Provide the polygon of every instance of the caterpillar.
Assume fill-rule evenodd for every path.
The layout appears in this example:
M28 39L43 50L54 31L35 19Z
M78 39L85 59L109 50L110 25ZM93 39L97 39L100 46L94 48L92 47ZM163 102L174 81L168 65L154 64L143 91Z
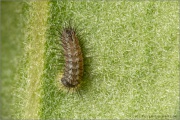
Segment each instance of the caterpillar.
M64 70L62 77L60 81L63 86L67 88L68 88L68 93L70 89L74 89L77 90L76 88L80 85L83 75L83 69L84 71L83 64L83 56L80 44L78 38L76 34L76 30L71 27L68 27L64 28L61 34L61 41L63 49L64 61L65 61Z

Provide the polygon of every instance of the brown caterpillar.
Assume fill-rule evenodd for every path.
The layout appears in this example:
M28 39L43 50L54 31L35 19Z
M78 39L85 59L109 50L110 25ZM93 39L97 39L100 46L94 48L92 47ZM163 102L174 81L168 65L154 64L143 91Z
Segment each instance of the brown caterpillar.
M72 27L68 27L63 29L61 39L63 50L64 58L65 62L63 75L61 79L61 83L67 88L68 88L68 92L71 88L76 90L76 89L80 83L83 76L83 57L81 47L79 44L79 41L76 34L75 29L72 28Z

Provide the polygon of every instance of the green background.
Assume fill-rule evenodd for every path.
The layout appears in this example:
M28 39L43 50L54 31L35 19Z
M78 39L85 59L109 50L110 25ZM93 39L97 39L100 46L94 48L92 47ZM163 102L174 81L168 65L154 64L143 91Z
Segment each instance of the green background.
M138 1L134 2L128 1L101 1L97 2L91 1L45 1L41 2L1 2L1 50L1 59L2 69L1 75L2 79L1 84L1 118L22 118L26 119L35 118L87 118L108 118L112 119L118 118L123 119L138 118L147 119L151 118L158 119L174 119L178 117L179 107L179 17L179 2L175 1L143 1ZM61 60L59 40L61 36L57 33L70 21L72 26L76 27L80 34L85 65L85 72L80 89L83 98L79 97L76 93L67 94L67 91L61 89L58 81L63 68Z

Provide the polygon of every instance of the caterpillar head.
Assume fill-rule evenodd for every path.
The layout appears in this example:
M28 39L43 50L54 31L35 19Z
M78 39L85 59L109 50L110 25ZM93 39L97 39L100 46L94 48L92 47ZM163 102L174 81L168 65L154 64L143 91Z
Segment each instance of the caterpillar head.
M75 31L74 30L70 28L66 28L63 32L63 37L67 40L71 41L75 41L75 36L76 38L75 34Z

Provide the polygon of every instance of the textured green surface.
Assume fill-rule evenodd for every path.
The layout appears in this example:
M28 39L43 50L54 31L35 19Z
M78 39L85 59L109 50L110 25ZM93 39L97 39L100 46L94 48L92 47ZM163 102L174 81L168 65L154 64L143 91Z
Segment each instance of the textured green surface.
M52 17L49 19L50 29L49 28L50 34L47 43L48 43L46 53L47 59L44 88L43 109L41 114L42 118L136 118L146 118L150 117L161 118L168 116L170 118L176 115L176 112L179 100L178 95L179 95L178 72L178 6L177 2L103 2L55 2L51 3L51 9L50 13ZM57 73L59 67L53 65L58 65L58 59L54 56L58 53L50 48L54 47L58 38L51 34L56 33L56 28L61 29L64 23L72 18L77 27L84 30L80 31L83 35L85 48L88 47L93 50L84 54L96 55L86 64L91 65L88 76L83 81L81 92L83 96L83 99L79 98L76 94L69 95L59 92L55 84Z
M74 1L69 2L61 1L48 2L48 7L43 7L43 2L29 3L30 9L26 14L30 22L27 20L25 29L27 33L25 37L28 44L24 44L25 52L23 63L24 68L21 66L20 81L25 81L16 85L17 91L15 95L20 96L14 103L19 110L15 117L18 118L62 118L119 118L123 119L138 118L170 119L177 116L179 103L179 83L178 79L179 57L178 49L179 33L178 29L179 25L179 16L178 12L179 3L170 1L168 2L129 2L116 1L110 2L105 1L97 2L92 2ZM84 56L92 56L89 58L85 58L85 69L87 72L84 76L80 91L83 98L79 97L76 93L70 95L59 89L58 75L62 73L62 66L60 60L62 57L59 51L52 48L60 48L59 42L59 36L57 30L62 30L63 26L70 21L72 25L77 27L80 32L82 39ZM28 81L32 83L36 77L39 85L32 89L28 89L27 85ZM37 45L33 41L36 37L32 39L32 33L39 36L37 40L39 47L28 47L28 45ZM41 17L41 13L48 14L47 24L39 24L43 21L46 21L46 16ZM37 72L30 70L31 64L34 60L37 64L32 66ZM29 102L30 99L32 104L37 106L34 112ZM39 54L44 63L36 59ZM40 5L42 9L33 9ZM44 31L40 34L37 28ZM35 18L35 24L33 21L32 15ZM5 88L9 88L10 83L6 83L9 84ZM37 55L33 54L35 50ZM41 56L44 51L44 57ZM27 69L30 71L22 71ZM33 95L36 97L31 97Z
M22 84L18 84L16 85L21 86L17 89L17 93L14 93L19 95L16 102L16 108L18 105L21 112L16 114L18 118L29 119L35 119L39 118L39 114L41 105L40 103L42 96L42 92L43 92L42 88L43 78L42 78L44 67L44 56L45 46L47 25L48 11L49 11L48 6L48 1L44 1L42 2L29 2L25 5L29 6L27 10L27 19L25 28L24 26L25 35L25 39L24 46L25 44L24 52L25 50L24 56L25 60L23 61L24 65L22 69L23 73L19 76L20 78L20 83L24 83ZM20 103L17 101L21 101Z
M19 62L23 53L23 34L21 30L22 29L24 24L23 19L20 18L23 16L23 6L24 5L19 2L3 2L1 1L1 27L1 41L0 45L1 51L0 49L1 54L0 58L1 70L1 82L0 101L1 99L0 108L0 119L9 119L13 116L15 109L13 109L14 101L13 96L13 92L18 86L14 86L17 82L15 78L16 74L18 74L18 66L22 66L19 63Z
M48 10L48 0L43 2L2 2L3 9L2 16L2 31L3 29L2 36L2 61L4 66L2 76L3 79L2 84L2 105L3 103L2 110L2 119L6 118L10 119L14 118L23 119L30 119L39 118L40 102L42 91L42 76L44 68L44 60L45 36L47 24Z

